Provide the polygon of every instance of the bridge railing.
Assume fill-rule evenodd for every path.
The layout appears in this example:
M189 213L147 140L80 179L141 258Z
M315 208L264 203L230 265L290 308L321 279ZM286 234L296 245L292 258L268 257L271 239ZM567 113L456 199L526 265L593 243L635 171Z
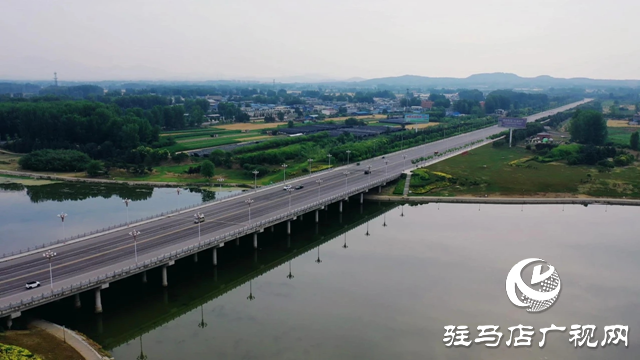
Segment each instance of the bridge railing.
M10 302L4 305L0 305L0 316L42 304L86 290L97 288L103 284L165 264L169 262L218 245L225 242L260 230L283 221L322 207L395 179L398 175L386 176L382 179L367 183L340 193L291 210L276 216L246 225L238 229L214 237L169 253L158 256L137 264L129 266L83 281L42 293L38 295L22 299L18 302Z
M227 195L223 197L205 202L199 203L168 211L135 220L131 222L114 225L108 227L87 232L63 239L53 241L25 249L21 249L16 252L7 253L3 253L0 258L8 257L25 253L74 240L101 233L125 227L128 225L176 214L189 209L221 202L228 199L244 194L248 190L244 190L236 193ZM441 152L437 155L430 155L426 157L417 157L408 160L412 161L418 159L422 159L423 165L426 165L436 160L439 158L448 157L447 155L452 155L457 152L481 143L484 144L493 140L484 139L471 142L460 147L453 147ZM334 168L329 168L310 174L301 175L290 179L295 179L299 180L300 177L325 173L330 171ZM260 187L262 188L270 188L283 185L286 182L282 181Z

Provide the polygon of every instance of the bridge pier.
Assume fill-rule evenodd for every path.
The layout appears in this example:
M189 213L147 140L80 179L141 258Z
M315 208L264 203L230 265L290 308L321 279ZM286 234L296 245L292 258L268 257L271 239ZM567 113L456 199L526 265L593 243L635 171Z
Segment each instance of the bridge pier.
M341 201L343 200L339 201L339 212L342 213L343 209L343 201Z
M98 314L102 313L103 309L102 310L101 295L101 288L98 288L94 290L95 294L95 313Z
M290 235L291 233L291 220L288 220L287 223L287 235Z
M363 204L364 199L363 195L364 197L364 193L360 193L360 204Z
M78 293L74 295L74 305L76 309L82 308L81 307L81 305L80 294Z
M315 210L315 222L318 223L319 221L319 210Z
M143 283L147 283L147 271L144 271L142 274L142 281Z
M253 245L254 249L257 249L258 247L258 234L257 232L253 234Z
M7 329L9 329L10 330L12 326L12 317L10 316L8 317L7 317L6 321L6 325Z
M217 266L217 247L214 247L213 250L213 265L216 266Z
M383 186L379 186L378 189L378 193L381 193L382 187Z
M240 237L237 237L236 240L236 246L239 246L240 244Z
M271 232L275 232L275 227L273 224L271 227Z
M170 261L169 263L162 266L162 285L163 287L167 287L168 285L167 268L175 263L174 261Z
M197 263L198 261L198 253L196 253L198 252L194 253L193 260L194 258L194 263Z

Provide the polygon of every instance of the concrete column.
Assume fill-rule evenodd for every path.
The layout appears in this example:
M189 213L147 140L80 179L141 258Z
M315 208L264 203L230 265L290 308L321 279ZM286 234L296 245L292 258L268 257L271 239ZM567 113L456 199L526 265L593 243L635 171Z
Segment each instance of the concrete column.
M81 304L80 295L79 293L74 295L74 305L77 309L81 308Z
M216 266L217 266L217 249L215 246L213 249L213 265Z
M147 273L145 270L142 274L142 281L143 283L147 283Z
M339 212L342 213L343 209L343 201L339 201Z
M379 186L378 189L378 193L381 193L382 186Z
M167 287L168 286L167 271L167 265L163 265L162 268L162 285L163 287Z
M199 262L198 261L198 253L194 253L194 254L193 258L195 263Z
M363 204L364 197L363 199L364 193L360 193L360 204Z
M253 236L253 245L254 249L257 249L258 247L258 233L254 233Z
M271 227L271 232L274 232L275 231L275 227L273 224Z
M316 210L315 213L315 222L318 223L319 221L319 210Z
M97 288L96 290L95 288L95 313L97 314L102 313L103 309L102 310L101 297L101 288Z
M291 233L291 222L289 219L287 222L287 234L290 235Z
M236 245L239 246L240 244L240 240L239 236L236 240Z
M7 329L11 329L12 325L12 317L10 316L8 316L6 320L6 323Z

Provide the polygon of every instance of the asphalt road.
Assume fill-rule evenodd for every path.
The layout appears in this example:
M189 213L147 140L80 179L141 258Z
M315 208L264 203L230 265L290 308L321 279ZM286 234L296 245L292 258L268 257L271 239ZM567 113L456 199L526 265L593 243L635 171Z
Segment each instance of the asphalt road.
M293 186L301 185L305 188L288 193L281 187L270 188L247 193L222 202L209 205L199 210L206 217L206 221L200 224L200 235L202 240L215 237L243 227L249 223L249 205L244 201L251 197L251 222L264 220L287 212L291 203L291 209L309 204L320 199L339 194L347 188L357 187L392 174L396 174L413 167L410 160L464 145L505 130L494 126L480 130L424 145L386 156L384 161L381 157L361 162L359 167L354 164L337 168L331 171L288 181ZM199 226L192 221L196 210L160 219L58 247L54 250L58 255L52 260L53 288L68 286L70 281L87 280L98 272L104 274L113 271L113 266L127 260L131 266L134 262L134 241L129 233L133 228L141 233L137 238L138 261L142 262L156 256L158 252L176 245L192 245L199 242ZM0 305L41 294L50 288L49 264L42 251L38 253L0 262ZM529 121L574 107L580 103L576 103L531 116ZM25 291L25 282L38 280L43 287ZM371 164L372 173L365 176L364 171ZM344 176L345 170L351 173ZM317 179L323 182L318 186Z

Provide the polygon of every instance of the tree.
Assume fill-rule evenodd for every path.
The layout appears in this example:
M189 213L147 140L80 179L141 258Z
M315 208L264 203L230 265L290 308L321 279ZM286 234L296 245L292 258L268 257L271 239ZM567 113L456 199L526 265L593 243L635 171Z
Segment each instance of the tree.
M93 177L97 176L101 174L103 170L103 164L101 161L93 160L88 163L86 171L89 176Z
M637 130L631 135L630 140L630 148L633 150L637 150L639 149L639 145L640 135Z
M279 121L284 121L285 117L285 114L281 111L280 110L277 114L277 117Z
M270 115L266 115L264 118L265 123L272 123L276 121L276 120L273 115L269 114Z
M288 128L293 128L294 126L294 122L290 120L289 122L288 120Z
M471 100L479 102L484 100L484 96L482 92L476 89L472 90L462 90L458 92L458 96L460 100Z
M570 131L572 140L573 140L582 144L595 145L602 145L605 141L607 137L607 129L606 122L601 113L593 110L577 110L569 125L569 131Z
M215 167L213 163L208 160L204 160L200 165L200 174L206 178L209 179L214 176L215 171Z

